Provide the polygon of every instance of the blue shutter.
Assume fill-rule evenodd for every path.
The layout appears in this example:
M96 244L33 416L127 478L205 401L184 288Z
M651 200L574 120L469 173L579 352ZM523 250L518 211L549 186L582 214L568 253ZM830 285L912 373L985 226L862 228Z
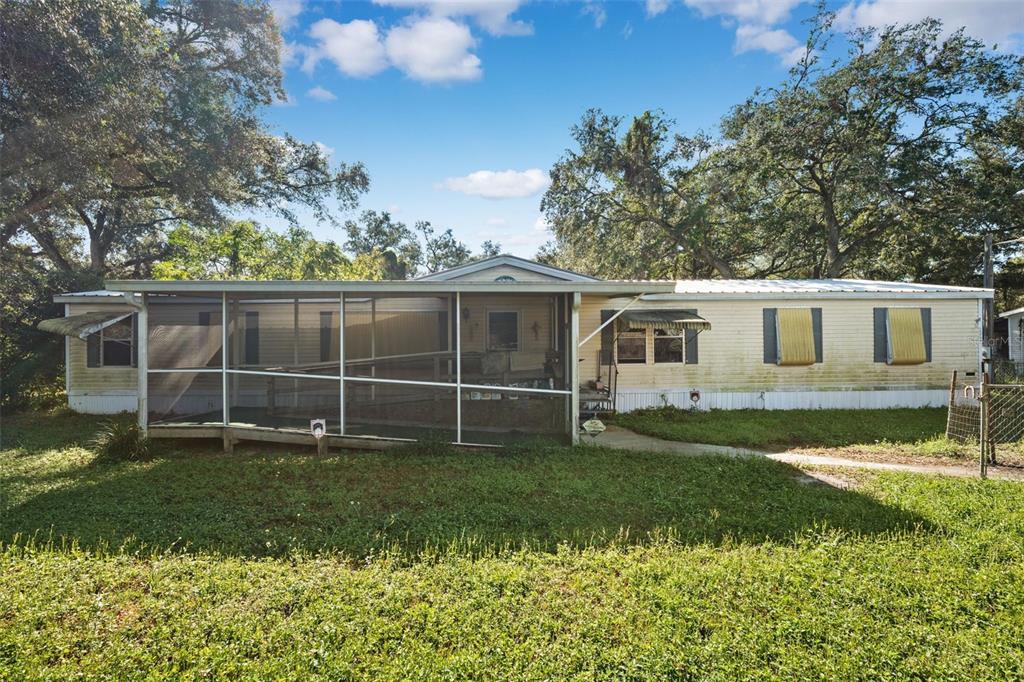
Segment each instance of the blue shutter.
M767 364L778 364L778 350L776 320L776 308L765 308L763 311L763 362Z
M823 363L823 345L822 322L822 308L812 308L812 321L815 350L815 363Z
M887 308L873 308L874 362L888 363L888 358L887 337L886 328Z

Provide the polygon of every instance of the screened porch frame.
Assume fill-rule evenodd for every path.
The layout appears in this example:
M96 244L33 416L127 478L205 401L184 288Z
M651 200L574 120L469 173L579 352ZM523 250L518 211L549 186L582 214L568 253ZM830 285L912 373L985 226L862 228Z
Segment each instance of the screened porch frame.
M455 390L455 439L452 443L458 445L489 446L494 445L464 440L463 407L465 390L505 394L509 393L562 396L567 403L565 410L565 433L575 445L578 441L578 350L580 293L561 291L535 292L555 297L556 305L563 306L565 325L563 388L535 388L463 382L462 291L448 292L448 298L454 305L454 327L448 353L454 353L454 382L355 376L346 374L346 365L351 362L386 359L392 357L430 356L438 353L423 353L392 356L376 356L373 341L369 358L347 359L345 355L346 330L346 290L338 292L339 323L336 338L339 354L339 373L335 375L254 369L231 368L229 361L230 336L229 291L220 291L221 328L221 368L209 367L151 368L149 360L149 293L142 292L138 320L140 327L138 357L138 418L140 426L149 432L149 374L221 374L221 427L237 432L267 430L263 427L231 421L231 394L228 381L231 376L258 376L338 382L339 424L338 437L379 440L410 441L415 439L348 433L346 427L346 386L350 384L377 385L398 385ZM376 335L376 295L370 294L372 340ZM419 296L427 292L387 292L392 296ZM282 427L269 427L274 431L302 433L301 429ZM153 428L174 428L174 426L155 423ZM334 298L318 296L318 301L325 302ZM195 424L182 423L175 426L189 427ZM365 299L368 294L357 294L358 299ZM558 331L553 326L551 332L557 338Z

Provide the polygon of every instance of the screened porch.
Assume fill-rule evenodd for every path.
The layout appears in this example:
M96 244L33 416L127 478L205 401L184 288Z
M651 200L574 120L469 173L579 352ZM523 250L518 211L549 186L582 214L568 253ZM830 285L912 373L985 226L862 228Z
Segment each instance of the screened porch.
M526 440L563 443L572 439L572 293L553 293L279 292L146 293L140 315L140 395L145 395L145 417L151 432L186 427L224 427L309 434L311 420L324 419L330 436L440 441L491 446Z

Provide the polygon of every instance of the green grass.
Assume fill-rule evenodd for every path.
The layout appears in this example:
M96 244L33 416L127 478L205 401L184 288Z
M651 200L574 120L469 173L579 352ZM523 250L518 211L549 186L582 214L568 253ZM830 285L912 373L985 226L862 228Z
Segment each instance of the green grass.
M945 408L915 408L864 410L780 410L690 411L673 408L663 408L637 411L616 416L615 422L637 432L669 440L777 450L794 447L827 448L848 447L881 454L885 452L913 456L971 458L976 457L976 446L958 444L945 438L946 412Z
M65 416L5 419L0 469L0 679L394 679L421 678L737 679L877 678L1020 679L1024 670L1024 485L892 474L860 477L861 488L845 491L809 482L798 470L775 462L562 448L498 453L457 453L441 448L316 456L309 450L240 449L227 457L212 447L156 444L152 458L136 462L103 461L85 447L96 427L93 419Z

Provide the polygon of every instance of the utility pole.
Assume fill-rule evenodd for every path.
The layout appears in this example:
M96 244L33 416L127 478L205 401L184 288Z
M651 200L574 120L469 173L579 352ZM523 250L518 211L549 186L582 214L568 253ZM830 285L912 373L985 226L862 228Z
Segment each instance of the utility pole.
M984 235L984 256L983 287L989 289L994 288L993 260L993 235L990 233ZM991 357L991 348L990 344L994 336L994 298L990 299L985 299L984 309L985 313L983 346L989 349L989 357Z

